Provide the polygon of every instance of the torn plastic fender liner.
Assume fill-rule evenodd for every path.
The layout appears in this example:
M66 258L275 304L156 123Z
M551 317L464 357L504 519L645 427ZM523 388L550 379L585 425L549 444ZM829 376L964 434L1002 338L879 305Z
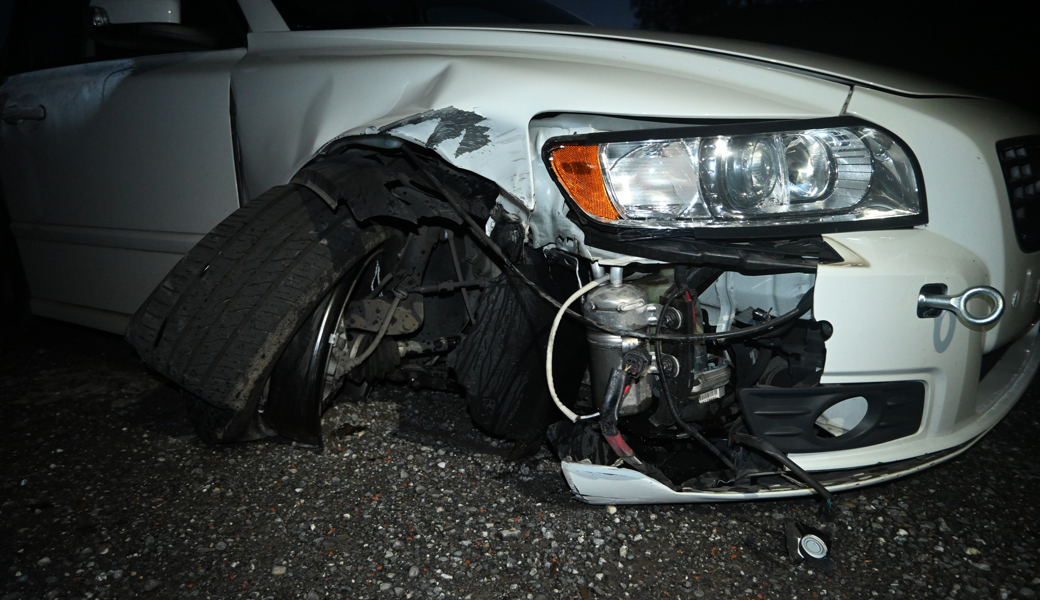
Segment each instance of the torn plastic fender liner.
M312 164L302 170L293 178L292 183L306 187L313 191L334 209L341 203L347 205L356 220L361 222L378 217L391 217L415 224L421 219L442 218L461 224L462 218L432 190L415 179L415 173L400 171L400 161L391 162L389 155L394 150L386 150L387 155L377 151L348 149L342 153ZM461 197L469 202L468 208L472 214L486 219L497 194L497 186L475 175L458 171L436 159L429 167L445 184L459 192Z

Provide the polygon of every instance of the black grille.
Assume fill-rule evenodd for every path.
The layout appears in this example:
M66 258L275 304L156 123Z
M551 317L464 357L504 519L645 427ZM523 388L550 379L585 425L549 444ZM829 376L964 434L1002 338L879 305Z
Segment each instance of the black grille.
M1025 252L1034 252L1040 250L1040 135L997 142L997 149L1010 201L1016 237L1020 248Z

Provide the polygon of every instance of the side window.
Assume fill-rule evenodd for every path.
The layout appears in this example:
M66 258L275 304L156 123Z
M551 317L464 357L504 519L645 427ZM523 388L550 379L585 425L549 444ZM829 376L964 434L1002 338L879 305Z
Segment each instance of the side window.
M11 27L3 54L3 73L10 74L58 67L85 62L89 44L83 20L89 0L20 0L15 6L12 16Z
M87 18L90 0L19 0L14 10L11 30L4 48L2 64L4 74L13 74L96 61L178 52L225 49L245 46L248 29L245 18L235 0L181 0L181 20L180 24L162 23L136 23L89 27Z

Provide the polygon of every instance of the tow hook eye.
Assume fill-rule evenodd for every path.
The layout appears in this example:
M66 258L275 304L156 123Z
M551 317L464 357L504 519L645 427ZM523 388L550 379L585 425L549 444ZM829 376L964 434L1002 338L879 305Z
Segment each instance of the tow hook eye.
M982 326L990 324L998 320L1004 312L1005 302L1001 292L989 286L979 286L970 288L958 295L946 295L947 287L943 284L927 284L920 289L917 312L919 318L937 318L944 310L952 312L969 325ZM968 312L968 303L977 296L988 300L990 312L982 316L975 316Z

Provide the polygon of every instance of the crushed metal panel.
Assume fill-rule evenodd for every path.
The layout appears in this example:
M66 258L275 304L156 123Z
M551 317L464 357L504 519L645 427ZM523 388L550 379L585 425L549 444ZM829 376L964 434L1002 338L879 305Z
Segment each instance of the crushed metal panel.
M475 112L459 109L453 106L440 109L431 110L380 128L380 133L392 132L399 135L413 138L427 147L435 149L457 139L453 155L457 158L491 144L490 126L480 124L487 122L487 118Z

